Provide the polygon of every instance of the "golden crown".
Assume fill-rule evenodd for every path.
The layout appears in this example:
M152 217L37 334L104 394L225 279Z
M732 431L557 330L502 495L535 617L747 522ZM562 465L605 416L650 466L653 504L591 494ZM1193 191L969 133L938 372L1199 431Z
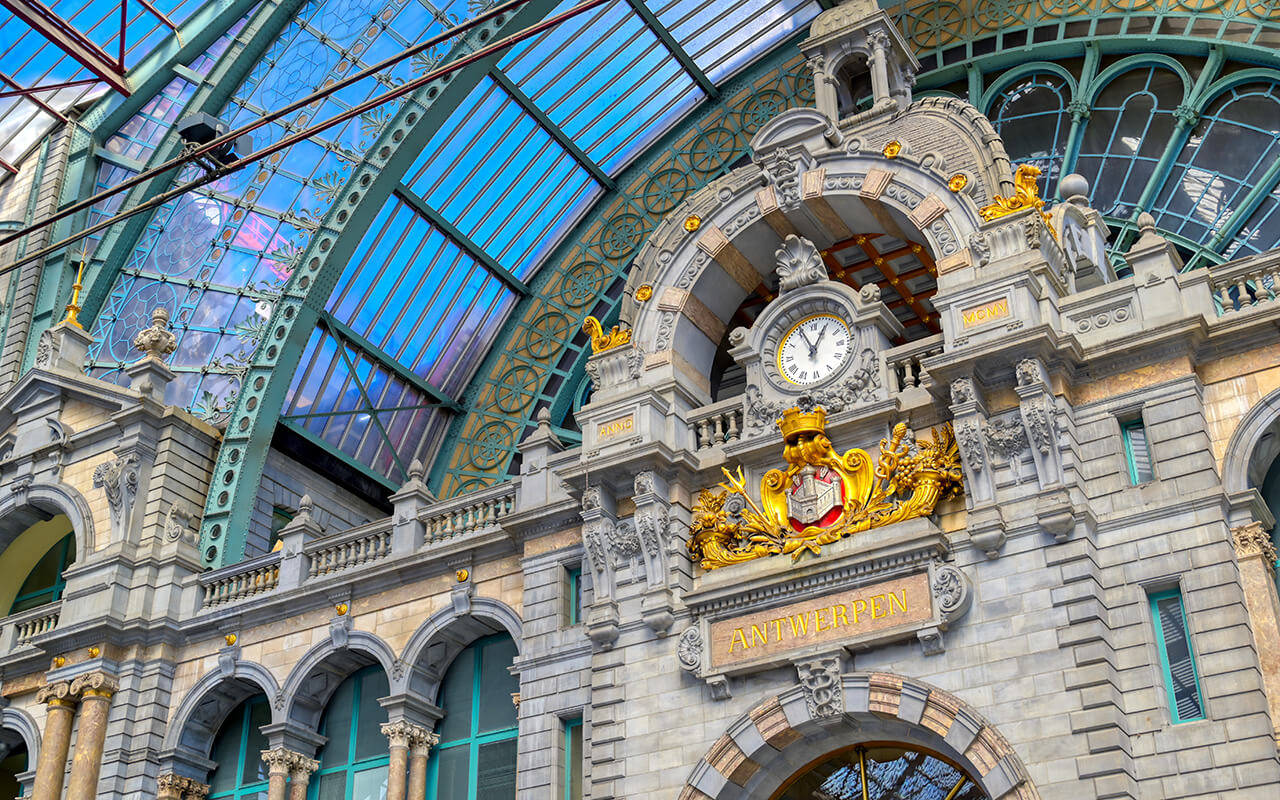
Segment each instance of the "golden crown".
M810 412L805 412L796 406L785 411L782 418L778 419L777 423L785 440L790 441L794 436L807 435L811 436L824 433L825 429L826 413L822 407L816 407Z

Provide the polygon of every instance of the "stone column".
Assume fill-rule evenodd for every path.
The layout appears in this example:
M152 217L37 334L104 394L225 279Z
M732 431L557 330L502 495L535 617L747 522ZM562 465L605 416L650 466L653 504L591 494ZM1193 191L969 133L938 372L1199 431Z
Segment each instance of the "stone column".
M413 726L413 730L409 739L409 764L408 797L414 800L418 800L425 797L428 755L431 747L439 742L439 735L419 726Z
M102 672L94 672L76 678L71 685L71 691L81 697L81 710L75 748L68 785L66 800L93 800L97 797L98 781L103 760L103 754L109 708L112 696L118 689L118 683L115 677Z
M1232 530L1245 599L1262 673L1264 687L1270 710L1274 734L1280 742L1280 598L1277 594L1274 567L1277 554L1268 534L1260 522L1253 522Z
M268 800L286 800L286 790L290 771L298 755L282 747L278 747L273 749L261 751L261 758L269 766L268 783Z
M65 779L66 763L77 701L68 682L64 681L51 684L41 688L37 694L37 702L47 704L46 721L37 765L33 800L60 800Z
M188 778L182 794L183 800L206 800L210 791L210 786L199 782L193 779Z
M408 763L408 754L410 739L414 726L403 720L381 725L381 732L389 740L389 767L386 800L406 800L406 774Z
M310 777L318 768L319 762L314 759L307 758L299 754L296 753L290 768L290 789L289 796L290 800L305 800Z

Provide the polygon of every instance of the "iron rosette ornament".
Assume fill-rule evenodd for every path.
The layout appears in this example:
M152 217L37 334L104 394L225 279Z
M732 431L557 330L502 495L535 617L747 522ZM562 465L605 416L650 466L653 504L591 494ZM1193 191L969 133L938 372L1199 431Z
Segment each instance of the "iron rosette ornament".
M905 423L896 424L889 439L881 439L876 463L864 450L854 448L839 455L825 434L826 411L817 406L810 413L792 407L777 422L784 439L785 468L768 470L760 482L758 500L748 491L741 467L735 473L722 469L727 480L718 489L702 489L694 508L688 545L692 557L708 570L772 555L791 554L794 561L807 551L819 555L822 546L856 533L932 514L939 501L960 495L964 486L959 452L950 422L932 430L932 440L914 442Z

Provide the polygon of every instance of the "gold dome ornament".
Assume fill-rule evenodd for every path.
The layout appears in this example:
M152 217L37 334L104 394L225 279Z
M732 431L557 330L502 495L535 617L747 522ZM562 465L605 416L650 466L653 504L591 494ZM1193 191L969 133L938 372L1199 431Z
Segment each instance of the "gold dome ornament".
M964 189L968 183L968 177L963 173L956 173L949 178L948 187L953 193L957 193Z
M686 231L691 233L696 231L701 227L702 219L698 214L690 214L684 221L683 226Z
M741 466L735 474L722 467L727 482L719 484L720 492L703 488L694 507L688 549L693 558L708 570L772 555L791 554L794 561L807 551L819 555L822 546L858 532L932 514L938 501L961 494L963 481L958 447L949 422L932 430L932 440L911 442L905 422L896 424L889 439L881 439L877 463L861 448L837 454L825 434L826 411L819 406L807 411L792 407L777 422L784 441L785 467L768 471L760 482L757 499L748 491ZM735 494L741 511L733 515L726 507L726 501Z
M882 152L885 158L890 159L895 159L901 154L903 147L901 143L897 140L892 140L885 145Z
M653 287L649 284L643 284L635 292L634 297L637 302L646 302L652 298L653 294Z

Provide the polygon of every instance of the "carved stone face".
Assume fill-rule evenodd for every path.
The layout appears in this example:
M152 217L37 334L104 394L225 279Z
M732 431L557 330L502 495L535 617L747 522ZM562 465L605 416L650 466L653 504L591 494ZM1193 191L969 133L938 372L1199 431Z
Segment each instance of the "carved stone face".
M800 321L783 336L778 351L778 368L783 377L790 382L799 385L812 385L832 375L843 365L850 352L850 334L847 326L839 317L828 314L816 314Z

